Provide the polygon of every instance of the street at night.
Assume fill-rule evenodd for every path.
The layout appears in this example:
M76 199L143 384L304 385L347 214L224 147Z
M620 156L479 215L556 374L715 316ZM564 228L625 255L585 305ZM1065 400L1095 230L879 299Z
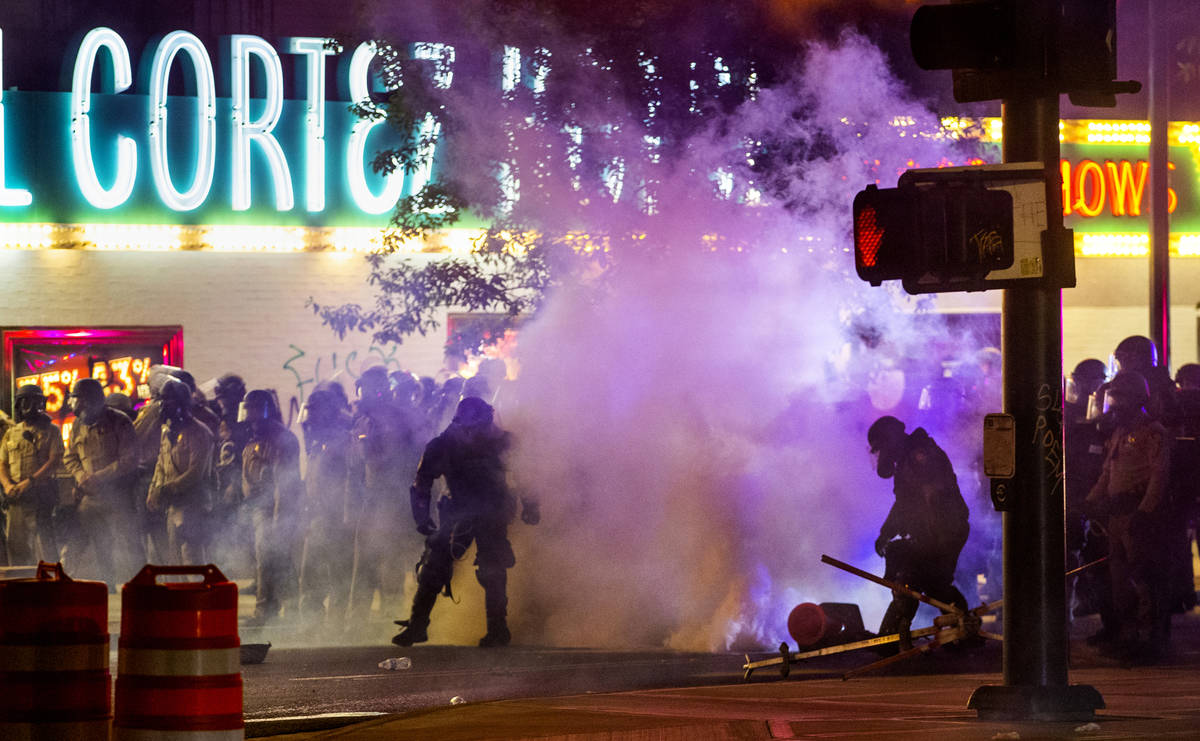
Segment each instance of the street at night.
M455 0L0 0L0 741L240 741L243 737L607 741L832 738L1197 738L1200 724L1200 23L1195 0Z

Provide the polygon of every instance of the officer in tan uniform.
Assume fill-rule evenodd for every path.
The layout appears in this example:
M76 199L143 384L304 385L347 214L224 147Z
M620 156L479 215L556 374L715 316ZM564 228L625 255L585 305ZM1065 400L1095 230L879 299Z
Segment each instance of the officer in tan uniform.
M136 542L135 547L143 562L164 563L168 562L165 516L164 511L149 512L146 508L146 500L156 467L162 443L162 429L164 421L161 400L161 391L164 384L172 378L170 371L171 366L158 365L151 368L148 384L150 397L134 417L135 444L137 465L137 472L134 485Z
M300 611L305 618L317 623L328 615L340 622L345 612L353 563L353 509L350 505L348 458L351 441L349 416L342 411L333 391L316 388L306 401L301 420L307 459L303 506L306 529L300 572ZM327 597L329 602L327 614L323 605Z
M91 562L105 582L113 586L133 576L138 566L120 534L133 517L132 478L137 465L133 424L125 414L106 406L103 387L97 379L85 378L76 381L70 399L77 420L71 429L63 461L66 470L75 479L74 492L80 528L76 540L64 546L63 563L73 571L84 572L82 557L91 548Z
M1148 385L1140 372L1120 371L1107 387L1107 395L1116 426L1108 440L1101 475L1085 499L1085 511L1107 529L1109 544L1109 567L1116 635L1114 642L1101 646L1102 651L1126 660L1154 660L1166 649L1170 616L1165 604L1167 555L1164 545L1168 511L1166 490L1170 467L1171 440L1162 424L1150 417L1145 408L1152 401Z
M58 561L57 548L51 536L49 516L57 496L54 476L62 460L64 448L60 429L45 412L46 398L40 387L30 384L18 389L15 396L14 424L5 433L0 443L0 488L3 492L2 500L7 510L6 535L8 563L12 565L36 564L39 559Z
M359 398L351 429L352 438L349 459L350 494L354 501L355 532L353 573L349 601L350 623L355 626L367 618L376 588L380 593L382 611L389 612L398 609L408 565L418 560L420 543L402 525L405 521L402 493L404 483L413 479L420 456L411 422L394 402L386 369L375 365L363 372L357 382Z
M191 392L183 382L173 378L165 381L161 387L160 400L163 420L160 438L160 450L146 500L146 510L151 513L165 512L166 561L171 564L205 564L206 517L210 509L213 483L211 475L214 444L212 432L191 416L192 403Z
M239 421L250 425L250 437L242 452L244 505L250 512L253 527L257 585L255 613L246 624L261 624L277 618L285 601L290 602L297 593L294 563L290 549L296 538L302 487L299 465L300 448L296 436L284 426L272 392L262 389L249 391L241 405Z

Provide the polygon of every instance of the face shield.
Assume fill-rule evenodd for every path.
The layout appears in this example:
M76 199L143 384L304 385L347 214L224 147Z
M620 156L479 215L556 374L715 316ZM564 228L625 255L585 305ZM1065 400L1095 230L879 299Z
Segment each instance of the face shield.
M1081 404L1100 386L1104 379L1080 381L1073 376L1067 378L1065 393L1065 402L1072 405Z
M1099 419L1108 411L1109 405L1107 398L1107 392L1095 391L1089 395L1086 417L1087 421L1095 421Z
M261 400L253 400L248 402L244 401L240 402L238 406L238 413L237 422L242 423L250 422L267 421L270 417L270 410L269 405Z
M14 408L14 417L15 421L20 422L30 419L39 413L44 412L46 400L44 396L27 396L17 399Z

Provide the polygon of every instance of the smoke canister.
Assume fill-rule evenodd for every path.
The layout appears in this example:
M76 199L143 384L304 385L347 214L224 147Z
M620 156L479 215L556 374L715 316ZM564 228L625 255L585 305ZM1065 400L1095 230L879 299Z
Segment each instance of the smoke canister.
M787 624L789 633L800 648L813 646L831 638L839 633L843 627L841 623L818 605L813 603L799 603L789 614Z
M73 580L65 574L60 563L40 562L35 577L0 581L0 737L9 741L39 740L108 741L111 712L108 618L108 587L104 582Z
M243 694L237 626L237 588L214 564L183 566L146 565L122 590L122 613L115 700L114 741L231 741L244 739ZM159 582L159 576L201 576L204 580Z

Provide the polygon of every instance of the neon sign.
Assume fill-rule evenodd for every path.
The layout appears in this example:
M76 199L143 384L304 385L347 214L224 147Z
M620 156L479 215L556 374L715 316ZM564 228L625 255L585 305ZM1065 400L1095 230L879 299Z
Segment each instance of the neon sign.
M341 53L328 38L292 36L283 40L282 53L298 57L302 101L286 98L281 52L259 35L233 35L223 51L227 79L217 80L211 55L200 38L182 29L167 34L148 50L139 67L119 33L103 26L88 32L67 62L73 71L69 93L37 93L14 89L3 94L3 46L0 42L0 214L6 222L85 223L123 221L128 212L145 224L147 212L163 212L154 221L168 222L185 213L196 223L260 223L334 226L383 225L379 215L389 213L403 195L417 191L432 176L440 129L431 115L411 134L433 144L422 152L424 165L409 173L399 170L381 176L368 166L376 150L398 144L400 135L381 120L360 120L344 101L328 99L325 74L330 59ZM352 100L362 101L381 86L371 64L377 49L369 42L354 49L341 82ZM415 44L412 57L435 62L434 84L448 88L454 59L453 48L442 44ZM16 130L42 151L4 140L6 122L10 139ZM228 85L229 97L218 97L220 84ZM68 188L63 188L61 173L69 173ZM172 93L182 85L187 96Z
M1069 216L1075 213L1088 218L1099 216L1107 206L1112 216L1141 216L1145 188L1148 178L1149 166L1146 160L1131 161L1126 159L1116 161L1106 160L1102 163L1087 158L1074 164L1065 159L1060 162L1062 179L1063 199L1063 216ZM1174 213L1178 205L1178 196L1173 188L1168 187L1168 213ZM1168 163L1168 170L1176 170L1174 163Z
M77 380L88 377L94 378L104 385L106 394L121 393L137 399L139 386L147 383L152 362L149 357L136 358L127 356L105 360L92 358L89 365L86 358L72 364L73 357L67 356L64 361L70 366L38 374L15 378L15 387L31 384L39 385L47 396L46 411L54 416L64 408L67 397Z

